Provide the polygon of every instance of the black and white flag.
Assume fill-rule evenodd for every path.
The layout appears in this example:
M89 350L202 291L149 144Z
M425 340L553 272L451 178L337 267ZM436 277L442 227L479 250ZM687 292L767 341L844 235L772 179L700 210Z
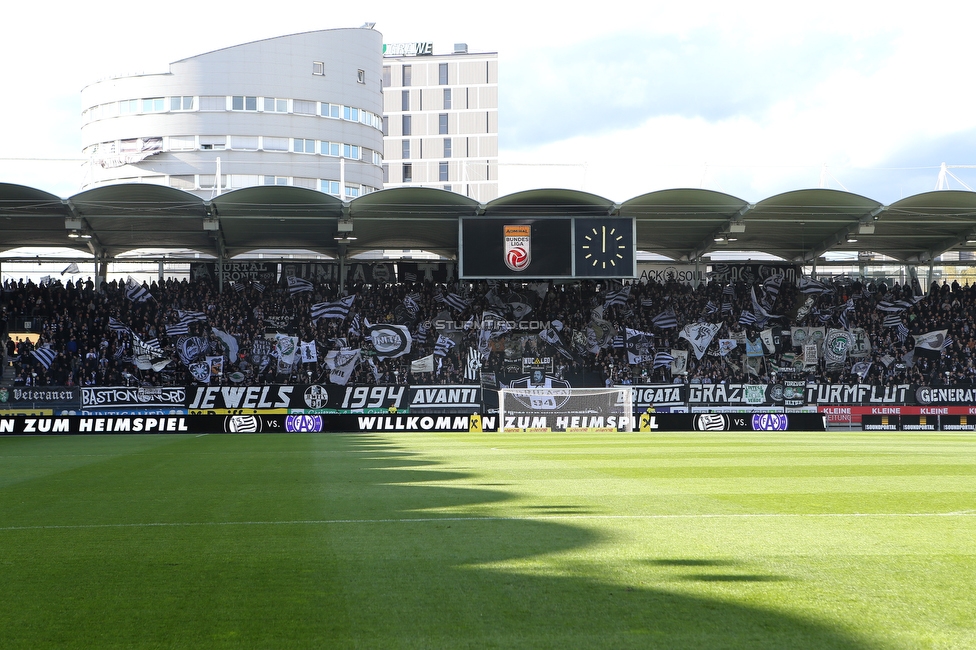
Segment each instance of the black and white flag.
M629 328L625 328L625 334L626 348L629 365L640 365L652 361L654 356L654 338L652 334L647 333Z
M46 369L50 369L50 367L57 355L57 352L56 352L46 345L34 349L30 354Z
M294 296L295 295L304 292L313 292L313 285L310 281L293 276L287 276L287 283L290 295Z
M801 294L813 294L832 293L833 289L831 286L824 282L808 277L801 277L798 281L798 287Z
M700 360L704 356L707 349L716 334L722 327L722 323L711 324L704 322L697 322L699 323L689 324L684 327L679 334L679 338L684 338L690 342L694 350L696 358Z
M604 302L604 308L614 305L625 305L630 296L631 288L632 285L626 285L618 290L607 292Z
M149 291L135 280L132 276L128 276L126 283L125 293L128 300L139 303L148 301L153 298Z
M131 333L130 328L119 320L113 317L109 317L109 321L108 325L110 330L115 332L124 333Z
M463 311L467 308L469 303L456 293L442 293L435 296L435 301L443 303L458 311Z
M652 319L652 326L661 329L669 329L676 328L678 324L676 316L673 308L670 308L660 313Z
M440 334L435 344L433 355L442 357L446 356L449 352L456 344L451 338Z
M938 358L941 356L947 336L948 330L944 329L914 335L915 342L915 346L914 350L916 355L931 358Z
M407 327L403 325L388 324L368 325L367 331L377 353L377 359L381 360L403 356L411 352L412 338Z
M335 301L318 303L311 306L310 312L313 323L321 319L338 319L342 320L346 318L356 298L356 294L352 294Z

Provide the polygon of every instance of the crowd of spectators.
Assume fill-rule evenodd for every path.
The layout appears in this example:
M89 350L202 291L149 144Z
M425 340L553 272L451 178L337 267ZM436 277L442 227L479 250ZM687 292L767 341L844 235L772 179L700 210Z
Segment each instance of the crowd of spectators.
M11 334L4 348L17 384L42 386L141 385L191 385L198 382L178 353L178 337L166 333L187 312L201 312L206 317L188 324L188 334L207 342L200 352L227 353L213 329L232 335L239 349L208 382L294 383L329 382L328 350L361 349L363 358L350 383L458 384L480 382L487 376L503 382L518 372L522 357L552 358L552 373L577 385L695 382L769 383L787 371L830 383L914 384L973 383L976 372L973 361L976 344L976 287L934 283L923 296L918 287L854 282L825 283L811 293L788 281L774 286L709 283L694 287L673 282L623 285L611 282L519 283L482 282L351 285L341 292L335 285L313 285L312 290L296 292L284 280L270 287L253 282L219 288L211 281L170 280L141 285L152 297L138 302L125 282L111 281L97 287L91 279L38 285L28 280L3 284L3 315ZM783 334L798 326L863 329L872 347L867 355L829 366L821 356L815 365L803 365L802 352ZM629 364L626 331L644 332L655 351L691 350L690 342L678 335L685 325L702 321L721 325L703 358L689 353L686 374L676 374L669 363L655 365L649 356L636 365ZM280 332L314 344L318 360L286 368L254 358L255 341L271 338ZM405 325L413 340L409 354L380 360L372 347L368 326L385 323ZM157 370L137 368L133 362L133 340L154 341L171 361ZM779 345L766 350L759 364L745 363L743 342L759 339L761 329L775 329ZM915 335L948 329L948 344L934 359L915 354ZM352 294L356 297L346 317L312 320L311 306ZM484 337L481 326L487 311L510 322L506 329ZM436 353L434 372L411 372L411 362ZM737 339L741 344L725 357L718 353L719 339ZM33 344L18 334L25 319L39 338ZM438 337L448 337L454 345L449 350L437 349ZM607 298L623 288L616 302ZM472 348L479 363L471 364Z

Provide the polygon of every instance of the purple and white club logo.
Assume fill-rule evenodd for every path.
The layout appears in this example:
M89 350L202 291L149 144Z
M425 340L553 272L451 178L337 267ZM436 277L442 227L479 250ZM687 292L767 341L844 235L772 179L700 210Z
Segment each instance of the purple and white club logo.
M755 431L786 431L788 428L788 416L784 414L766 413L757 413L752 416L752 429Z
M322 431L323 425L323 420L321 415L309 415L303 414L301 415L288 415L285 419L285 428L287 432L316 433Z

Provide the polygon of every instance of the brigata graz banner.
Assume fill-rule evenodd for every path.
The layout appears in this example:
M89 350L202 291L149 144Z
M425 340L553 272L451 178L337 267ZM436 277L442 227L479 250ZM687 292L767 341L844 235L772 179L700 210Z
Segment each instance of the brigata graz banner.
M677 406L683 406L687 400L687 386L680 384L651 384L649 385L635 385L631 386L633 398L634 409L636 413L642 413L650 407Z
M392 410L414 413L468 413L481 411L482 389L477 385L437 385L433 386L371 385L298 384L265 386L201 386L189 388L184 406L193 414L257 413L267 409L309 414L388 413Z
M802 388L791 383L784 382L773 384L730 384L726 383L706 384L691 383L687 387L687 399L689 406L802 406L805 402Z

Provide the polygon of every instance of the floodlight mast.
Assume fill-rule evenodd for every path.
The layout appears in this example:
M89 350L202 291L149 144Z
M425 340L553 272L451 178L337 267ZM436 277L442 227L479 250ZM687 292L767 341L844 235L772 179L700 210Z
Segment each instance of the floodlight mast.
M948 179L950 177L959 183L964 188L969 191L975 191L957 176L948 170L951 169L976 169L976 165L947 165L945 162L941 163L940 170L935 188L936 191L941 190L950 190Z

